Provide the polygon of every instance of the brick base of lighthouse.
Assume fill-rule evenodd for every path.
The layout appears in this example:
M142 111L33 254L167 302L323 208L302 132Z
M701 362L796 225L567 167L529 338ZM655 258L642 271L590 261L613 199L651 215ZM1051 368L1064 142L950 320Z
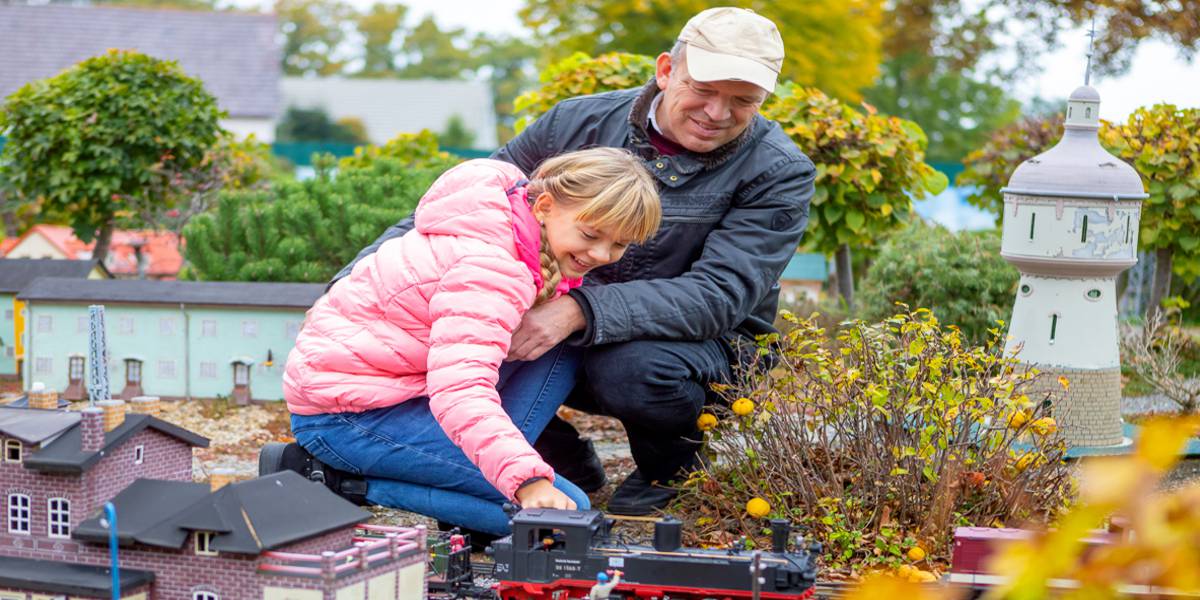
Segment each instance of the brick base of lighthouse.
M1041 375L1028 395L1032 399L1040 399L1049 391L1055 400L1052 406L1052 413L1068 446L1114 446L1122 443L1121 396L1120 369L1087 370L1037 366ZM1065 393L1058 380L1059 376L1067 377L1070 389Z

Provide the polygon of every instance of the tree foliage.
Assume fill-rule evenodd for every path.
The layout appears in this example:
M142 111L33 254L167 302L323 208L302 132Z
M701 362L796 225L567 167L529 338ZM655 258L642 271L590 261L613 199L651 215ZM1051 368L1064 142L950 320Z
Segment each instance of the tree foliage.
M184 229L187 244L184 251L189 264L185 277L201 280L319 282L327 281L385 229L410 213L434 179L441 173L440 169L412 168L397 160L379 159L364 168L341 169L335 177L326 168L311 180L282 182L267 190L222 192L215 209L192 219Z
M473 146L476 138L474 132L468 129L460 115L454 114L448 119L444 130L438 134L438 143L440 147L457 148L469 148Z
M655 75L655 61L649 56L624 53L610 53L593 58L581 52L576 53L549 66L540 75L541 86L516 98L514 108L521 115L516 122L515 129L517 134L560 101L578 96L637 87L645 84Z
M778 122L802 151L812 159L817 168L816 189L812 201L805 245L828 255L838 252L839 287L848 304L853 305L852 279L848 276L851 247L871 247L887 234L905 226L912 211L912 200L940 193L948 184L946 177L924 162L926 139L919 126L908 120L877 114L869 105L865 114L815 89L786 85L762 107L764 116Z
M967 340L977 343L985 342L989 330L1010 316L1019 275L1018 271L1000 256L1000 237L996 230L976 232L951 232L940 226L931 226L918 222L889 238L873 261L862 282L860 314L866 321L887 318L896 310L895 302L929 308L940 322L959 327Z
M398 4L392 5L377 2L366 12L356 16L355 25L363 40L361 56L362 63L355 75L365 77L378 77L394 74L397 68L396 55L404 29L403 23L407 13L407 7Z
M274 11L278 18L283 39L282 54L282 65L285 75L332 75L340 73L348 62L339 53L339 49L346 40L346 26L353 14L353 9L340 0L275 0Z
M338 168L343 171L372 169L378 162L391 162L403 168L444 170L458 163L459 159L453 155L440 150L438 136L426 129L416 133L401 133L382 146L368 145L356 147L353 155L338 160Z
M750 0L735 3L751 9L776 22L787 50L782 76L801 85L816 87L833 96L855 100L875 78L880 60L880 23L883 3L878 0L814 0L807 2L778 2L763 0ZM569 0L527 0L519 15L540 41L547 59L558 60L577 51L595 55L616 51L654 55L670 49L687 20L712 4L703 0L597 0L589 2L576 2Z
M222 114L199 80L187 76L174 62L159 60L136 52L111 50L106 54L88 59L53 77L28 83L8 98L0 110L0 130L7 130L8 138L2 161L3 176L25 201L41 201L42 209L66 216L79 239L89 241L99 235L96 256L104 258L114 218L128 214L132 205L170 201L150 194L166 186L171 173L188 170L201 162L217 138Z
M1064 116L1061 112L1052 115L1026 118L995 131L982 146L971 151L963 160L965 168L956 179L957 185L974 190L966 198L970 204L995 214L998 220L1002 219L1003 199L1000 190L1005 187L1016 168L1025 161L1049 149L1062 137Z
M333 121L323 108L305 108L290 106L276 127L276 141L283 142L314 141L321 142L336 142L358 144L366 142L365 130L359 120L354 121L358 125Z

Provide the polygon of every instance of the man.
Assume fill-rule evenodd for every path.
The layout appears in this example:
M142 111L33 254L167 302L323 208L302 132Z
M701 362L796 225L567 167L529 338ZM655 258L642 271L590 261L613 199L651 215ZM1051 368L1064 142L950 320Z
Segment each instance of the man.
M656 77L643 88L569 99L561 102L493 155L530 173L545 159L569 151L594 146L625 147L641 157L660 184L664 224L648 243L630 248L618 263L594 270L583 287L530 311L513 337L509 360L534 360L562 342L583 346L582 378L567 404L618 418L626 428L637 468L617 489L607 507L614 514L643 515L666 506L675 492L664 484L695 466L699 435L695 423L710 395L709 383L728 380L739 357L733 342L772 332L778 299L778 277L793 254L806 225L815 172L813 165L778 126L757 113L774 86L785 54L781 37L773 22L745 9L723 7L702 11L685 25L673 50L657 56ZM604 471L591 446L563 421L555 419L535 446L556 470L588 492L604 485ZM371 254L384 240L404 234L412 225L411 217L389 229L357 258ZM336 276L348 274L353 263Z

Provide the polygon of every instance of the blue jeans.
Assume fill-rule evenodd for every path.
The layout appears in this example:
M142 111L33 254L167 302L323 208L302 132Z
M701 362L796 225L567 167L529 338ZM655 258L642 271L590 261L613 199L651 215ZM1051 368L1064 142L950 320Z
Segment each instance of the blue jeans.
M430 411L428 397L418 397L384 408L357 413L334 413L291 417L292 430L299 444L328 466L365 476L368 484L367 500L371 503L410 511L499 536L509 534L508 517L501 508L508 500L495 489L462 451L448 438ZM535 361L503 363L497 385L503 408L531 445L544 429L575 384L579 357L578 350L559 345ZM581 510L591 507L587 495L565 478L556 475L554 486L571 498Z

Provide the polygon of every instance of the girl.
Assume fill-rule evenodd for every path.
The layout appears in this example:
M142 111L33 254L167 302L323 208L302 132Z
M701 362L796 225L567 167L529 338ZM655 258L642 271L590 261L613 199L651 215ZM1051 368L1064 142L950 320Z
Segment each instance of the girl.
M588 270L618 260L629 243L644 241L657 230L661 213L654 180L637 158L623 150L596 147L547 160L527 183L516 166L493 160L474 160L455 167L438 178L416 207L414 230L383 244L334 285L311 309L285 366L284 389L297 442L327 466L366 477L366 501L416 512L499 536L509 531L502 504L513 501L525 507L588 508L587 495L551 470L531 446L574 384L575 360L563 345L534 362L503 364L515 328L529 308L577 287Z

